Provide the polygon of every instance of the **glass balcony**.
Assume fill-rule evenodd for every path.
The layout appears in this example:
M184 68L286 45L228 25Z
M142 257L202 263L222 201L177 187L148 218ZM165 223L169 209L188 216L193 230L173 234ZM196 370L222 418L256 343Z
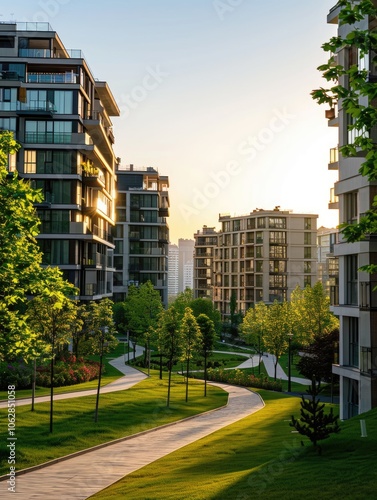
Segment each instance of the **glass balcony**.
M74 84L78 83L78 75L72 72L67 72L63 73L28 73L26 79L27 83L45 83L50 84L57 83L61 84L63 83L70 84Z

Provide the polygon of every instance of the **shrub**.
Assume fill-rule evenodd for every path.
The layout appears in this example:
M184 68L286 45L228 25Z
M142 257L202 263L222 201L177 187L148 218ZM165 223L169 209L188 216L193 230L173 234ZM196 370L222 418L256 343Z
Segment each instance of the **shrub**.
M230 370L218 369L214 369L210 368L207 372L207 380L228 383L239 386L260 388L264 389L277 391L282 392L282 385L281 381L272 381L267 378L262 376L258 377L254 375L249 375L243 371L239 369Z
M32 366L28 365L21 361L22 362L9 364L5 362L0 362L0 389L5 391L8 387L8 385L14 385L17 389L21 389L31 387L32 373Z

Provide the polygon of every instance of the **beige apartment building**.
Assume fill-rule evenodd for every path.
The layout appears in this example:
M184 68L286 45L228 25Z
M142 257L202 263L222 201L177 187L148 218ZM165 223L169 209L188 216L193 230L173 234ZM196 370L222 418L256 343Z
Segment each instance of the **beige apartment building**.
M295 214L277 207L273 210L257 209L247 215L231 217L230 215L220 214L219 219L222 228L218 232L213 228L205 227L194 235L195 240L194 279L196 297L210 297L224 318L230 314L230 303L232 295L236 298L237 311L244 313L255 303L261 301L271 304L274 300L283 301L289 299L291 293L297 285L303 288L307 285L313 285L317 279L317 249L316 245L317 227L317 215L309 214Z

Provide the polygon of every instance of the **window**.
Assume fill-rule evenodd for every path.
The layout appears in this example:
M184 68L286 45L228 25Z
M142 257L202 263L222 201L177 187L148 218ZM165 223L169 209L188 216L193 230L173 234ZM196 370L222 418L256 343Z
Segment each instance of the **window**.
M240 231L240 220L234 220L233 223L233 231Z
M11 131L16 132L16 118L0 118L0 129L3 130L7 130Z
M0 36L0 48L14 48L15 46L15 37L13 36Z
M239 235L238 233L234 233L232 239L232 243L234 246L238 246L239 244Z
M232 248L232 259L237 259L238 257L238 248Z
M40 233L50 234L54 234L69 233L70 211L68 210L37 210L38 216L41 222L41 228Z
M117 208L116 211L116 221L119 222L126 222L127 218L126 217L126 209L121 209Z
M256 243L263 243L263 232L259 231L257 232L256 233Z
M114 253L117 254L123 254L123 240L115 240L115 248Z
M127 201L127 195L126 193L122 193L118 192L116 196L116 202L117 206L124 207L126 207Z
M269 239L271 244L286 244L286 233L284 232L271 231L269 234Z
M358 193L356 192L352 192L350 193L346 193L343 198L344 202L345 223L346 222L352 224L353 222L357 222L358 218Z
M287 248L286 246L272 245L274 246L270 246L269 253L270 257L273 258L282 259L287 258Z
M230 221L226 221L222 222L222 232L229 232L230 230Z
M348 317L349 337L349 365L355 367L359 367L359 329L358 318L354 317Z
M255 286L261 288L263 287L263 275L256 275L255 280Z
M272 228L281 229L285 229L286 227L286 218L278 217L270 217L269 220L269 227Z
M287 276L285 275L270 275L269 278L269 284L270 288L283 288L287 287Z
M312 286L311 280L311 276L309 275L305 275L304 278L304 287L308 286Z
M308 232L305 232L304 235L304 244L307 245L311 245L312 243L312 233Z
M269 262L269 272L272 273L286 273L287 271L287 262L285 261L274 260Z
M266 226L266 218L262 217L258 217L257 220L257 227L260 228L265 228Z
M263 272L263 261L256 261L256 272Z
M307 259L311 259L312 257L312 251L311 253L312 248L310 247L304 247L304 258Z
M72 122L68 121L39 121L29 120L25 122L25 142L28 143L44 144L43 143L63 144L72 143Z
M62 265L75 264L74 262L70 262L69 257L69 245L75 244L73 241L69 242L68 240L40 240L39 242L42 253L43 253L42 262L43 265Z
M41 189L43 193L45 202L59 204L79 204L81 196L81 190L75 181L67 180L36 180L35 183L37 189Z
M311 262L305 261L304 262L304 273L309 273L313 272L311 270Z
M258 246L256 247L255 248L255 257L258 258L263 258L263 248L262 246Z
M123 256L114 256L114 265L115 269L119 269L122 270L123 268Z
M347 305L358 305L358 295L357 291L358 277L358 259L357 255L350 255L345 257L346 284L346 295L345 299Z
M251 218L247 219L247 229L255 229L255 220L254 218Z
M310 218L304 218L304 229L307 230L313 229L312 228L312 219Z

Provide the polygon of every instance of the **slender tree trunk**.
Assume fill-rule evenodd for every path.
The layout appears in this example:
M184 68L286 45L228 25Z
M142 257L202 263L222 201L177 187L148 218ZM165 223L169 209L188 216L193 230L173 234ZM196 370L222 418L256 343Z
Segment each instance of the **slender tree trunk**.
M170 403L170 394L171 382L171 378L172 364L170 360L169 359L169 364L168 381L168 385L167 402L167 407L169 407Z
M189 362L190 360L188 356L187 360L186 371L186 396L185 401L188 402L188 386L189 370Z
M207 390L207 353L205 353L204 356L204 395L206 398L207 392L206 394Z

